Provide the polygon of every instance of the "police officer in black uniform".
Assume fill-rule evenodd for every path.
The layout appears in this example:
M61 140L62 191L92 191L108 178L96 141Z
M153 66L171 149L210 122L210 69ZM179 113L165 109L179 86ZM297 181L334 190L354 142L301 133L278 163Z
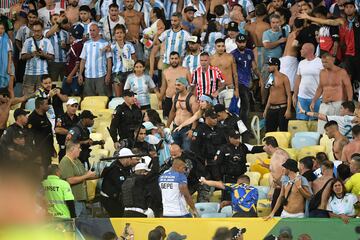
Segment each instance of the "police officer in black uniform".
M37 157L40 157L44 169L47 169L51 162L51 157L56 157L56 152L54 148L53 134L52 125L48 118L46 114L49 108L48 99L39 97L35 99L35 110L29 115L28 120L28 127L33 135L34 141L34 150Z
M120 147L129 146L128 141L134 138L134 133L135 129L139 127L142 121L142 114L140 109L135 103L134 93L129 90L124 90L122 95L124 99L124 103L116 107L113 118L111 122L110 129L110 134L115 145L115 149L119 149Z
M216 112L212 109L206 110L204 115L205 119L204 123L199 125L195 130L193 134L193 141L191 146L191 150L201 159L207 170L210 175L210 179L218 181L221 180L221 175L219 166L215 158L216 152L218 148L222 145L226 143L226 139L224 133L221 129L217 127L217 116Z
M247 170L247 165L246 155L249 153L259 153L264 151L262 146L253 146L246 144L241 143L240 138L240 133L237 131L229 132L228 139L228 143L220 147L216 154L215 158L219 165L221 170L221 174L223 177L222 181L228 183L236 183L239 176L243 175ZM228 201L229 195L223 193L223 198Z
M56 138L59 145L59 150L58 157L60 162L61 160L65 154L65 147L66 137L70 129L76 125L79 121L79 117L75 114L78 109L79 104L77 100L73 98L71 98L67 101L66 105L67 109L65 113L63 115L56 119L55 128Z
M94 115L93 115L91 111L87 110L83 110L79 117L81 119L80 120L75 126L71 128L66 138L74 142L79 142L81 147L81 152L79 158L79 159L89 170L90 166L88 158L89 160L91 150L90 147L97 144L101 144L105 143L102 141L96 142L98 141L93 141L90 137L90 133L88 129L88 128L93 126L94 124L94 119L98 117Z
M28 119L27 114L31 113L19 108L14 111L14 116L15 122L6 129L4 133L0 139L0 151L1 157L5 160L9 159L13 160L24 161L29 160L32 152L33 143L27 127Z
M136 158L129 148L122 148L119 152L118 159L112 162L110 166L106 167L102 172L101 176L103 179L100 195L101 195L101 202L104 207L108 213L110 217L123 217L124 209L122 198L122 191L121 189L122 185L128 176L130 176L133 167L139 162L139 158Z

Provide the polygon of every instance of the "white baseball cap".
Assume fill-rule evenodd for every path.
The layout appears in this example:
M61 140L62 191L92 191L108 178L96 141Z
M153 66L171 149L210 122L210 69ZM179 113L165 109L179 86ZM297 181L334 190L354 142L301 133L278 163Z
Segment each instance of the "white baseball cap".
M79 104L77 100L73 98L69 98L67 102L66 101L66 105L68 105Z
M135 169L135 171L139 170L143 170L150 171L152 170L148 168L147 164L143 163L138 163L135 167L134 171Z
M148 121L146 122L145 122L142 124L148 132L148 130L156 129L159 129L155 126L154 126L152 122Z
M132 157L136 155L129 149L127 148L122 148L119 152L119 157Z

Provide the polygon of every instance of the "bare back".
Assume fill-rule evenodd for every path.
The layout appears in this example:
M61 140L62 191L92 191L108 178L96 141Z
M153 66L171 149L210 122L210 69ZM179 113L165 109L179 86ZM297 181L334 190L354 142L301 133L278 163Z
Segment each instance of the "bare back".
M313 194L315 194L321 190L323 188L327 181L331 179L333 177L325 176L321 176L321 177L317 179L314 181L313 182L312 186Z
M285 81L289 81L285 75L281 73L274 75L275 78L273 86L271 86L270 91L269 99L269 103L273 105L277 105L287 103L287 94L285 84L286 84Z
M360 151L360 140L355 139L344 147L341 159L344 163L350 165L351 160L351 156L355 153L359 153Z
M72 24L73 24L79 21L79 9L77 6L76 8L72 7L68 7L66 10L65 14L68 19L68 21Z
M5 129L7 127L7 123L9 116L10 108L10 104L8 103L4 103L0 105L0 113L1 111L0 118L0 130L3 129Z
M225 79L225 85L228 86L232 86L234 82L233 76L234 74L232 70L232 65L234 60L232 55L228 53L225 53L221 55L216 54L212 55L210 59L210 65L218 67L222 73Z
M320 73L320 86L321 84L323 90L322 94L323 102L325 103L339 101L345 101L347 98L344 87L344 81L346 81L347 74L345 70L341 68L335 66L333 70L327 69L323 69Z
M174 123L178 126L180 125L188 119L192 117L194 115L186 109L186 99L187 95L185 96L180 96L180 94L176 103L176 110L175 114ZM190 105L192 109L193 107L193 105L196 104L196 100L195 96L192 96L190 99ZM176 97L173 97L173 101L174 103L174 98Z
M264 32L269 29L270 29L270 24L267 23L262 20L258 20L254 22L247 25L246 25L245 29L249 32L254 42L257 47L263 47L262 38L263 32Z
M283 169L282 164L285 163L286 160L289 159L289 155L284 150L280 149L278 149L272 156L270 160L270 164L269 169L273 180L277 181L280 180L283 173Z
M188 71L187 68L181 66L175 67L177 68L170 67L165 70L164 71L164 75L166 83L166 89L165 96L169 98L171 98L175 95L176 91L175 86L176 79L182 77L187 78Z
M297 57L297 47L294 47L293 44L296 39L298 32L296 31L294 31L290 33L287 39L286 45L285 47L283 56L290 56Z

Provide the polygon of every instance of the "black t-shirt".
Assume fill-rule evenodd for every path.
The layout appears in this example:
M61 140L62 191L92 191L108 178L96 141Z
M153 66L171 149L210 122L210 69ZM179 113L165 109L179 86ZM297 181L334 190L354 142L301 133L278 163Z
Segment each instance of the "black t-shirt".
M303 174L301 175L304 177L310 182L312 182L316 180L317 178L313 172L314 171L309 170L307 171Z
M307 43L311 43L316 47L318 44L315 36L317 31L318 33L319 29L319 26L312 23L313 24L311 24L300 31L299 34L296 39L299 43L299 49L301 48L303 44Z

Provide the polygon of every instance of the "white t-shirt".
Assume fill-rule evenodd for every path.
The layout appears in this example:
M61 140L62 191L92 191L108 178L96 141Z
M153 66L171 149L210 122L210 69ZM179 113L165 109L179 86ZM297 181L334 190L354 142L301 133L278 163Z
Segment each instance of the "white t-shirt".
M358 200L356 196L354 194L350 193L346 193L346 194L343 199L338 199L335 195L332 199L332 197L330 197L327 205L327 209L335 214L344 214L348 216L353 216L355 215L355 211L354 204L359 201Z
M231 53L233 50L237 49L237 45L235 39L232 39L229 37L225 39L225 45L226 51L227 53Z
M307 99L312 99L314 96L317 88L319 84L320 74L320 72L323 68L322 62L320 58L316 57L316 58L310 61L309 61L305 59L301 61L300 62L298 68L297 75L301 75L301 81L299 87L298 97L304 98Z
M107 16L102 18L99 22L99 26L101 30L101 33L104 39L108 41L112 40L111 39L110 31L111 29L112 38L113 42L115 39L115 35L114 37L113 31L114 27L118 24L121 24L125 26L125 21L123 17L119 15L119 17L118 21L114 22ZM110 22L110 26L109 28L109 24Z
M184 197L181 193L179 188L181 184L187 184L187 179L184 173L177 172L170 169L164 172L164 174L160 176L159 180L159 184L161 191L162 195L163 211L163 215L169 217L174 216L183 216L188 214L189 212L187 209L186 202Z
M43 21L44 25L44 29L49 29L51 28L50 15L55 14L60 14L61 11L66 11L60 6L60 2L56 2L58 3L55 3L55 7L53 10L49 10L45 7L39 9L38 11L38 15L39 19Z

